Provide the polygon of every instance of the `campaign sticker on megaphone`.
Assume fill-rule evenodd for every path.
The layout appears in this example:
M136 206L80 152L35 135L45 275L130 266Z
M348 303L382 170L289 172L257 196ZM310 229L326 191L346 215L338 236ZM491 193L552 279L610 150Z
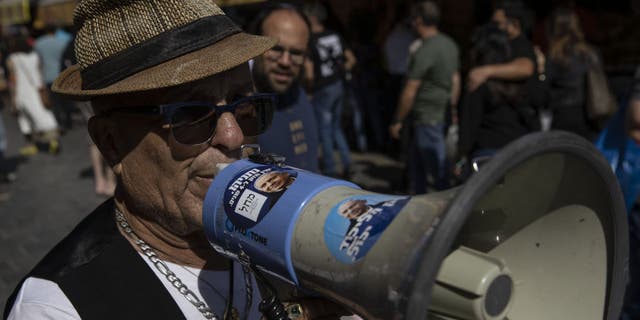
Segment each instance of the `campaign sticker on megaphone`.
M296 170L271 166L261 166L242 171L235 175L226 189L224 195L225 211L230 221L236 226L246 229L250 229L260 222L277 202L282 195L295 180L297 176Z
M334 257L343 263L352 264L363 258L397 215L408 202L410 197L389 196L377 195L360 195L350 197L340 202L332 208L325 221L324 230L325 243Z

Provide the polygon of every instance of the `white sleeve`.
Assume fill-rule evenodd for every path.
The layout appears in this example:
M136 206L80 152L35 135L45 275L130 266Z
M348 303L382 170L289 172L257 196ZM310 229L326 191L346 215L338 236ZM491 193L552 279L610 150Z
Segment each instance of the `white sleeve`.
M27 320L48 319L77 320L81 319L79 315L69 300L56 283L51 281L33 277L29 277L24 282L9 313L8 320Z

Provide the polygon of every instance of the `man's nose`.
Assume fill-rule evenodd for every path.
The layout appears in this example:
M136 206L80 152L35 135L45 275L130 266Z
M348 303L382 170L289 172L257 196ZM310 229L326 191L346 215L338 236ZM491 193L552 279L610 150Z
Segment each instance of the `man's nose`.
M229 112L226 112L221 114L217 121L217 123L213 139L211 141L211 146L218 147L222 146L229 150L235 150L241 147L244 140L244 136L242 131L233 114Z
M278 63L282 65L286 65L288 66L292 64L291 59L291 55L289 51L288 50L284 50L282 54L278 60Z

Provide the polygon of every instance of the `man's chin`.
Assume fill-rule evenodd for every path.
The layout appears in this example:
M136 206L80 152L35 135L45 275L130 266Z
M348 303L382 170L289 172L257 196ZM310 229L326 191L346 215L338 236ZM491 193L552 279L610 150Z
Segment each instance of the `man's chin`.
M274 93L281 94L285 93L288 90L292 83L291 81L283 82L271 81L270 85Z

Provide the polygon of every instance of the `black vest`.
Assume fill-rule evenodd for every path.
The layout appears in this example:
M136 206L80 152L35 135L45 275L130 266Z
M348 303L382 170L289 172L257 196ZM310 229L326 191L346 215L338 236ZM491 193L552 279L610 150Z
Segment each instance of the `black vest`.
M186 319L181 311L161 282L143 259L120 233L115 221L113 200L108 200L89 215L64 239L51 250L45 257L27 276L45 279L57 283L83 319ZM8 300L4 312L4 319L7 318L24 280L23 278Z

